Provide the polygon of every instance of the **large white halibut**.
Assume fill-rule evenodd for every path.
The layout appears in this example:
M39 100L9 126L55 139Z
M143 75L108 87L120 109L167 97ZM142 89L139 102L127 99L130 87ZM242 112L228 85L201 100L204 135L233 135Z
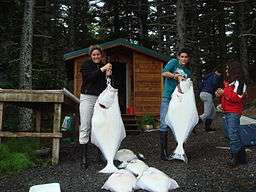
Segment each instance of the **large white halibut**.
M183 161L187 162L187 158L184 151L183 146L183 144L186 140L190 134L195 125L198 123L199 117L198 119L198 114L196 106L194 93L192 81L190 79L186 79L186 80L180 82L180 84L176 87L174 93L173 91L171 102L170 100L168 111L165 120L167 125L171 128L174 135L178 144L176 148L172 157L172 158L177 159L183 160Z
M98 172L105 173L112 173L118 170L114 165L113 162L115 155L118 150L122 140L124 139L126 135L124 125L121 116L118 100L118 90L113 88L109 83L107 88L101 93L107 95L113 98L113 102L110 107L106 108L102 108L99 103L100 97L96 102L94 109L94 113L92 118L92 122L91 141L94 144L100 149L107 161L106 167ZM103 92L109 92L107 94Z

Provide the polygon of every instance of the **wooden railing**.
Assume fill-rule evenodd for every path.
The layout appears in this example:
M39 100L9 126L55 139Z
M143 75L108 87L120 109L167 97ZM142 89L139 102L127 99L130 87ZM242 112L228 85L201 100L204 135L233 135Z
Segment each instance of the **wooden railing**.
M78 114L79 104L79 99L76 97L66 89L60 90L27 90L5 89L0 89L0 143L1 141L1 137L29 137L50 138L53 140L52 147L52 164L58 164L59 160L60 138L61 140L62 135L60 127L61 119L61 115L72 112ZM34 130L30 132L17 132L3 131L3 120L4 106L10 104L24 107L32 109L35 114L36 118L36 126ZM41 123L41 117L43 113L51 113L53 116L53 123L52 132L46 133L40 131L42 130Z

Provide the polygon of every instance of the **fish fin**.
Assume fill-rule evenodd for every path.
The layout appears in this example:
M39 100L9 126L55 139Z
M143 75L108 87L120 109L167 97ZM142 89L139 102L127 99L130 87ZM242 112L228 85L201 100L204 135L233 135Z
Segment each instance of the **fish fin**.
M112 163L114 162L110 163L112 162L108 162L108 165L107 163L106 167L99 171L99 173L113 173L117 171L118 170L114 164Z
M170 155L170 159L172 160L176 160L185 161L183 162L188 163L188 159L185 153L183 154L174 153L171 157Z

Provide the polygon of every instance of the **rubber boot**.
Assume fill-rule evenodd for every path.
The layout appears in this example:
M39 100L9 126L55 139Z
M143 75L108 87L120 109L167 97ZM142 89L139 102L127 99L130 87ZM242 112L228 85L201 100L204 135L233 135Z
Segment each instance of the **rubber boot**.
M82 150L81 157L81 167L85 169L88 167L88 161L87 152L88 148L87 150L88 146L88 144L82 144L80 145Z
M192 131L192 133L196 134L196 130L203 122L201 118L199 117L198 123L196 124Z
M243 165L247 164L247 158L246 151L244 147L243 146L239 152L238 151L239 164L242 164Z
M168 132L164 132L160 131L160 142L161 152L160 156L161 160L167 161L170 160L168 156L167 149L167 140Z
M215 129L211 128L212 120L213 119L206 119L205 122L205 131L208 132L212 132L217 131Z
M232 168L237 167L239 164L239 153L231 153L231 158L227 161L227 165Z
M107 162L99 148L97 148L98 153L97 151L98 154L97 155L98 162L102 163L106 163Z

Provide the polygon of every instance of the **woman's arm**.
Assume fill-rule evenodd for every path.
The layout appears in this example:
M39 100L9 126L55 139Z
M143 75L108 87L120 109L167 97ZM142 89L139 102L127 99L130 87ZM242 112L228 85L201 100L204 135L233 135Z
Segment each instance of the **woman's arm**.
M84 63L81 68L82 75L84 80L87 81L95 81L99 76L107 74L106 73L106 71L110 70L111 72L112 68L112 65L109 63L100 68L95 67L97 66L92 66L95 64L88 63ZM108 73L109 75L109 72Z

